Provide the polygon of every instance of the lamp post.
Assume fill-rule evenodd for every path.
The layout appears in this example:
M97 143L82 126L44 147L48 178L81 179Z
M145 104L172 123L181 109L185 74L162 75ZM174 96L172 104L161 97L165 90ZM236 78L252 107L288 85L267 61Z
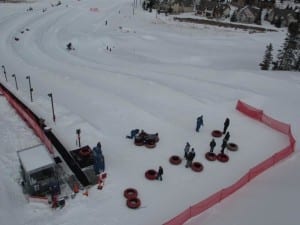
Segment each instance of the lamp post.
M78 146L81 147L80 136L81 130L80 129L76 129L77 138L78 142Z
M53 121L54 123L56 118L55 117L54 108L53 99L53 95L54 94L50 93L47 95L50 97L51 101L52 109Z
M2 64L3 71L6 81L9 81L7 79L5 66L3 65Z
M31 83L30 76L26 76L26 80L27 78L29 82L30 94L31 102L33 102L32 94L33 90L32 86L31 88Z
M15 74L12 74L12 76L15 80L16 89L18 90L18 86L17 79Z

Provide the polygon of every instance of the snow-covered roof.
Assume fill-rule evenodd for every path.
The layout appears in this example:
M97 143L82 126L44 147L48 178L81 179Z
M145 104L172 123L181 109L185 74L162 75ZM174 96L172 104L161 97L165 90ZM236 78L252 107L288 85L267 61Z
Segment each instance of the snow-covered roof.
M29 173L29 172L33 172L41 170L43 168L51 167L55 164L53 159L50 155L50 154L44 145L38 145L33 147L25 149L20 150L17 152L22 165L25 171Z

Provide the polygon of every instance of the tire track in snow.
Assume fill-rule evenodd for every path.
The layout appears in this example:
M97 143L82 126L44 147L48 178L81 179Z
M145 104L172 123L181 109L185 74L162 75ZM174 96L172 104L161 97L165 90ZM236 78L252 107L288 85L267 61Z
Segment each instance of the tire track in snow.
M115 68L115 66L109 65L105 65L105 67L109 67L109 69L105 68L104 70L102 63L101 68L101 69L112 73L117 73L122 75L131 76L135 77L139 79L143 79L147 81L147 82L150 81L161 85L162 84L166 86L171 89L184 93L190 97L194 98L197 101L202 100L190 94L186 93L186 90L181 89L177 87L172 87L161 79L150 79L148 76L147 78L145 77L141 78L141 76L136 74L137 73L130 72L132 73L125 73L122 71L114 69L111 67ZM66 18L73 18L71 19L65 24L74 23L78 17L73 17L72 14L68 14L64 13L68 10L65 9L63 13L65 14L58 18L56 14L55 17L55 24L52 20L47 19L47 23L39 27L42 27L47 28L44 30L38 30L38 32L35 32L41 34L40 36L44 36L48 37L49 32L48 31L52 32L53 31L52 27L55 27L56 31L57 29L57 22ZM215 82L211 82L207 80L202 79L199 85L201 85L204 81L207 83L211 83L214 85L219 85L223 87L225 86L224 83ZM28 22L26 23L29 24L38 21L36 18L34 18ZM209 95L204 98L209 99L211 100L207 102L215 102L211 97L211 95ZM179 75L172 73L173 74L168 73L168 75L172 77L177 76L177 77L181 77L181 75ZM199 83L199 79L197 79L189 77L187 78L185 75L185 79L189 79L194 81L198 81ZM43 45L38 45L40 49L41 49L45 50L43 52L46 56L47 52L44 47L40 47ZM227 85L228 88L236 89L237 88L231 85ZM44 42L40 40L42 40L46 38L41 37L37 39L39 40L39 42ZM84 60L83 65L85 65L90 62L85 61ZM52 24L53 24L50 28L51 29L47 29L51 23ZM93 66L96 68L100 66L97 64ZM27 59L27 55L26 57L22 57L23 59ZM157 73L162 73L159 71L155 71ZM164 72L164 77L167 73L166 72ZM76 61L75 65L78 63ZM54 59L54 56L51 57ZM154 71L149 71L149 72L153 72ZM153 77L152 74L150 77ZM63 28L59 29L62 30ZM206 86L206 83L205 85L202 86ZM249 91L250 89L246 90ZM201 87L198 88L201 89ZM64 62L66 61L65 59Z

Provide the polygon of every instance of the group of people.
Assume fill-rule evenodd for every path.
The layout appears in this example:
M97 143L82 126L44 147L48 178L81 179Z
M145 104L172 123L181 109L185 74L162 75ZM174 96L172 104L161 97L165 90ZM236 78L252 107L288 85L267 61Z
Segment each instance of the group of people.
M186 163L185 167L187 168L191 167L194 159L196 155L194 148L191 148L190 142L186 142L186 144L184 148L184 158L186 159ZM224 123L223 134L225 134L221 147L221 154L224 154L224 151L227 146L227 142L228 142L230 137L230 133L227 130L230 124L230 119L226 118ZM200 128L204 125L203 119L203 115L202 115L197 118L196 127L196 132L199 132ZM139 133L141 131L138 129L133 129L130 131L130 135L127 135L126 138L131 139L135 138ZM159 166L156 179L162 181L163 170L162 166ZM212 154L216 145L216 142L213 137L210 143L210 151Z
M184 158L186 159L186 163L185 167L187 168L191 167L193 161L196 155L195 150L194 152L194 148L192 148L190 149L191 146L189 142L187 142L184 148Z
M130 131L130 135L127 135L126 138L130 139L134 139L140 132L140 130L138 129L133 129ZM159 166L156 177L156 179L162 181L163 169L163 167L161 166ZM143 131L142 129L141 134ZM156 133L157 135L159 134L157 133Z
M230 119L228 118L226 118L224 123L223 134L225 134L225 135L222 142L221 149L221 154L224 154L225 149L227 146L227 144L230 138L230 132L228 131L227 130L230 124ZM212 154L216 145L216 143L214 139L215 138L213 138L210 143L210 151Z
M222 132L224 136L221 146L221 154L224 154L225 149L230 138L230 132L228 131L227 130L230 124L230 119L228 118L226 118L224 122L223 132ZM200 128L204 125L203 119L203 115L202 115L198 117L197 116L196 125L196 132L199 132ZM209 147L210 145L210 151L212 154L216 145L216 142L214 138L210 141ZM185 152L185 159L187 156L186 150L189 146L189 143L187 141L187 143L184 150Z
M224 123L223 134L224 135L225 133L221 147L221 154L224 154L224 151L227 146L228 140L229 142L230 135L229 131L227 131L228 128L230 124L230 122L229 118L226 118Z

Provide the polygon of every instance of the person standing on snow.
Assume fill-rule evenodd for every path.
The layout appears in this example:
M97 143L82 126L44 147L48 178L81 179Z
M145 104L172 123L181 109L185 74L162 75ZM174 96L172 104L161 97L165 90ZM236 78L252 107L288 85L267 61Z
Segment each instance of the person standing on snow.
M191 167L194 157L195 159L195 154L194 149L193 147L189 153L188 152L187 158L187 162L185 167L187 167L185 168Z
M201 115L201 116L197 118L196 128L196 132L199 132L200 127L204 125L203 120L203 115Z
M229 118L226 118L225 122L224 123L223 135L224 134L226 133L228 126L229 128L230 122Z
M190 146L189 142L187 142L184 148L184 158L187 159L187 156L189 152Z
M216 145L216 143L214 139L212 139L210 143L210 152L212 153L214 149L214 148Z
M228 142L230 137L230 133L228 132L227 132L223 140L224 141Z
M158 170L156 179L162 181L163 170L162 165L161 167L160 165Z
M101 144L99 141L96 146L93 149L93 155L94 167L94 171L97 176L100 172L105 170L104 157L102 153Z
M223 140L223 142L221 146L221 154L224 154L224 151L227 146L227 142Z

